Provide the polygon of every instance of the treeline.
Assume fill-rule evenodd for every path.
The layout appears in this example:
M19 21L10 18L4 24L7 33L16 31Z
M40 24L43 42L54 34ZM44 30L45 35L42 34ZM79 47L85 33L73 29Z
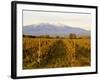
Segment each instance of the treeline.
M60 39L68 39L66 38L71 39L90 39L92 37L88 36L80 36L73 33L70 33L69 35L62 37L57 35L57 36L44 35L37 36L33 35L23 35L23 37L32 38L42 38L55 39L53 38Z
M61 37L61 39L66 37L55 36L45 35L36 36L32 35L23 35L23 37L32 38L49 38L47 39L51 38L49 39L58 38L60 39Z

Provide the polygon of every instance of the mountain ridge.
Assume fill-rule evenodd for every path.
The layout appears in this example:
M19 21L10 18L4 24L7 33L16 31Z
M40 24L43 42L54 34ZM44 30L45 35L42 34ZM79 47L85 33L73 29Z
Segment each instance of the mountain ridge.
M57 35L62 36L69 35L71 33L75 33L77 35L89 35L90 37L90 31L80 28L76 27L76 28L71 26L65 25L58 25L46 23L41 23L37 25L28 25L23 27L22 30L23 34L28 35L37 35L35 36L44 35L48 35L52 36Z

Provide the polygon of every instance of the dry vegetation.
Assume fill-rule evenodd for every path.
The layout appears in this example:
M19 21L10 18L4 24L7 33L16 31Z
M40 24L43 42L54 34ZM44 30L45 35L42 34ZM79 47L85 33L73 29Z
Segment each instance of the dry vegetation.
M24 37L23 40L23 69L27 69L42 68L52 68L63 67L67 67L84 66L90 66L91 61L90 57L91 59L91 53L90 55L91 51L90 53L91 50L90 39L56 39L40 38L30 38Z

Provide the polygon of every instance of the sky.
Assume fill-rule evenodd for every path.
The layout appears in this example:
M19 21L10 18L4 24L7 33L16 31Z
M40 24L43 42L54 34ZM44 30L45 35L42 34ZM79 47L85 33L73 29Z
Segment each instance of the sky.
M55 12L48 12L44 11L46 12L40 11L23 11L23 27L29 25L35 24L46 23L57 25L67 25L73 27L77 27L87 30L91 30L91 14L77 13L67 12L65 13L61 12L63 13Z

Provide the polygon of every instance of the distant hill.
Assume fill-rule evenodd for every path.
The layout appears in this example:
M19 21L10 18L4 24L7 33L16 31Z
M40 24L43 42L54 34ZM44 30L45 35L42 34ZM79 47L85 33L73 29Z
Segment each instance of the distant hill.
M77 27L77 28L65 25L58 25L60 26L46 23L42 23L37 25L32 25L24 26L22 29L23 34L26 35L36 35L34 36L44 35L57 36L57 35L61 36L65 36L70 34L71 33L75 33L77 35L85 35L90 36L90 31L83 29Z

